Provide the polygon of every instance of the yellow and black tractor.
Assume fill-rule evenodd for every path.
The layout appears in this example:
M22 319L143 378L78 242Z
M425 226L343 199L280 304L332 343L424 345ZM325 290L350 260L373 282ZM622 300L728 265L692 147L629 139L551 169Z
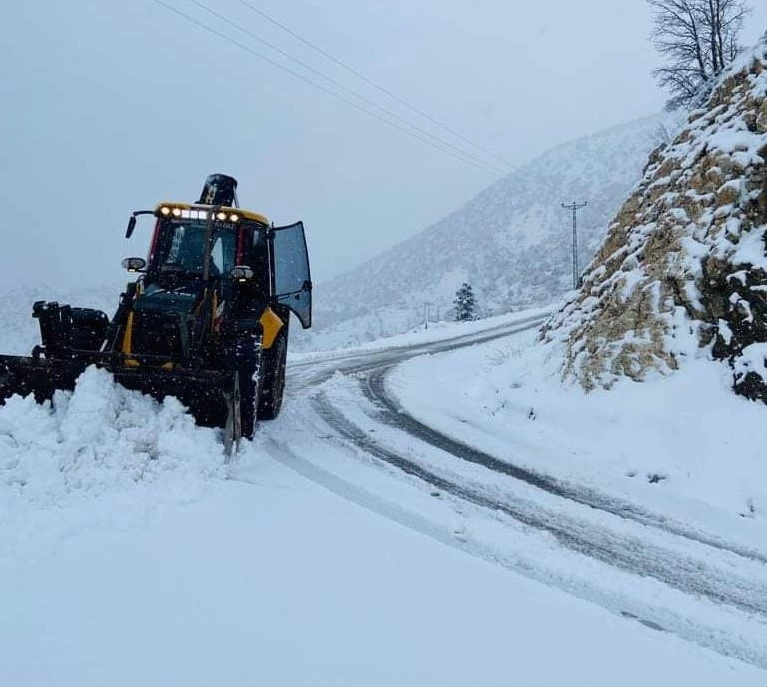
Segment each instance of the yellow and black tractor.
M112 320L99 310L41 301L34 303L33 316L39 320L42 344L35 346L30 357L0 356L0 403L13 394L33 394L39 403L52 397L56 389L72 390L79 375L91 364L110 370L118 383L160 399L173 395L189 408L199 425L223 428L228 453L241 437L252 438L257 420L277 417L283 398L290 311L305 329L311 326L311 280L303 223L275 227L262 215L239 208L236 193L237 181L228 175L209 175L198 203L163 202L154 209L132 213L125 236L130 239L140 215L152 215L156 220L148 258L126 258L122 266L139 277L128 284Z

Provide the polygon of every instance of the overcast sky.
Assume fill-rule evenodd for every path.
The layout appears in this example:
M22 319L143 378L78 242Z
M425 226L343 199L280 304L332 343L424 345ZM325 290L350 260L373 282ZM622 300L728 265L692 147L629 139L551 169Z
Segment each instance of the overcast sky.
M120 258L147 253L148 227L129 242L122 237L130 210L153 207L161 199L196 200L205 176L213 171L236 175L242 204L284 224L302 218L307 226L315 281L323 280L380 252L450 212L499 177L459 161L336 100L148 0L72 0L68 2L15 2L4 6L0 40L0 184L4 220L0 232L0 290L35 280L55 285L125 281ZM517 166L553 145L660 110L664 99L649 75L658 60L647 40L651 16L644 0L539 0L530 4L508 0L391 0L371 4L346 0L246 0L413 105ZM243 27L456 146L467 146L316 54L245 7L241 0L199 0ZM294 70L303 71L250 37L208 15L191 0L162 0ZM752 44L767 26L766 6L756 9L743 38Z

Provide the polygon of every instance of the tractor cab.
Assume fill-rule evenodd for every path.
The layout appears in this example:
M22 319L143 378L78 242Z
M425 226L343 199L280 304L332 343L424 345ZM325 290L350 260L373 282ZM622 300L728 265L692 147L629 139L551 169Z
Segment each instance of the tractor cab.
M302 222L280 227L273 226L265 216L239 208L167 202L159 204L152 213L157 218L147 262L141 258L128 258L122 263L129 271L142 273L141 283L144 289L201 294L212 289L218 291L219 297L247 308L247 302L266 302L286 307L296 315L304 329L311 326L311 282L304 230ZM140 213L134 213L126 236L132 235L135 225L134 218Z

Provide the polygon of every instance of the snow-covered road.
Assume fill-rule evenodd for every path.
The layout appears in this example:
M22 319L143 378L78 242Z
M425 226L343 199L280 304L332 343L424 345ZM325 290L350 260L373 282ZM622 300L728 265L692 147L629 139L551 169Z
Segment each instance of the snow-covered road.
M214 431L194 427L177 403L162 405L112 386L106 375L90 373L74 394L50 410L19 399L0 409L0 685L67 685L449 685L484 684L644 686L648 684L764 685L765 675L764 565L750 541L727 545L720 532L676 531L639 506L622 514L609 498L593 508L576 484L553 481L564 493L476 463L440 431L418 436L419 421L388 406L399 401L378 372L415 355L447 351L531 327L541 314L464 327L459 335L431 332L352 352L306 356L293 361L288 400L280 419L262 426L254 443L245 443L235 463L226 467Z
M454 350L512 335L536 327L538 318L524 318L519 321L443 341L367 352L296 366L294 384L308 391L318 388L300 413L298 423L324 438L414 478L413 485L443 500L448 495L459 514L470 504L476 508L475 515L552 536L567 555L552 564L534 556L525 557L495 534L492 542L467 535L460 526L457 536L464 547L493 561L512 559L511 567L596 602L619 614L767 668L767 549L725 535L612 494L515 464L512 457L484 452L435 430L409 414L385 383L387 373L404 360L416 356ZM333 475L324 474L324 482L332 485L336 479L364 484L368 475L347 475L349 465L339 464ZM287 434L274 442L294 459L310 455L295 437L288 443ZM309 463L324 471L326 465L300 458L305 474ZM377 496L391 501L394 491L388 487ZM326 382L332 369L336 378Z

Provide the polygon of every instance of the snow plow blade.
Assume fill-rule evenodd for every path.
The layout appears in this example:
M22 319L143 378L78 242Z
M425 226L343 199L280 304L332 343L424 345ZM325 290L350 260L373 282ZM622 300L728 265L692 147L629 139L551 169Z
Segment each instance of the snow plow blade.
M38 403L52 398L56 390L74 390L77 379L89 365L93 364L112 373L116 382L128 389L140 391L160 401L169 396L175 397L191 411L199 425L225 428L230 407L234 399L236 381L234 372L205 370L197 371L140 366L132 367L111 365L97 359L87 360L68 360L2 355L0 359L0 404L13 395L27 396L32 393Z

